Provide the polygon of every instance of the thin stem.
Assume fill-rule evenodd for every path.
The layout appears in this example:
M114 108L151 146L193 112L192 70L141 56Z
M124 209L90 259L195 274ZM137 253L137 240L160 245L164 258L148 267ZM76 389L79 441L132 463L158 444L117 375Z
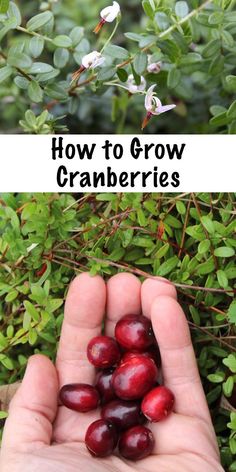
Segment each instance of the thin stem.
M116 32L120 22L120 18L118 16L116 22L116 23L114 28L110 36L107 40L103 46L100 51L101 55L103 53L105 49L111 41L113 38Z
M30 31L23 27L19 26L16 27L17 30L30 35L33 36L38 37L45 40L46 41L53 43L53 40L52 39L48 37L33 31Z

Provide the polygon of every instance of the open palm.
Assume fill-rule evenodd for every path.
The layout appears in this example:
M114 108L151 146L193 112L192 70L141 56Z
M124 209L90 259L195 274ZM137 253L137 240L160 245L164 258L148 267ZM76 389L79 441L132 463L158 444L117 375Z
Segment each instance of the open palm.
M205 472L222 472L215 435L199 376L187 323L183 312L176 300L175 288L164 280L147 279L142 285L137 278L130 274L119 274L110 278L107 285L100 276L91 277L87 274L82 274L75 278L70 286L65 307L65 315L55 368L49 359L39 354L30 358L24 379L10 406L10 412L5 427L0 460L1 472L32 472L36 471L51 472L92 472L123 472L141 471L160 472L198 471ZM91 337L100 334L105 311L106 311L105 328L106 334L113 335L115 324L119 318L128 313L143 314L151 318L155 334L161 351L164 382L175 394L175 411L165 421L149 425L155 435L155 449L151 456L136 463L120 459L116 454L102 460L94 458L88 453L84 443L85 432L89 424L98 417L98 412L79 414L57 404L58 390L63 384L77 382L94 383L95 370L88 362L86 356L86 347Z

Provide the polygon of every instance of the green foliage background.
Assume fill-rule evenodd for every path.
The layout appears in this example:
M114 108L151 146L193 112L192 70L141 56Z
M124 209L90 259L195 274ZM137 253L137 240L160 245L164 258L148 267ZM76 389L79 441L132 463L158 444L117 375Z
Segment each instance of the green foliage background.
M177 286L179 300L188 318L201 375L219 442L224 468L230 471L236 471L236 414L232 411L236 404L236 347L235 342L236 304L234 298L236 283L235 251L236 243L235 235L236 223L235 217L236 201L235 194L115 194L77 194L0 194L0 384L7 384L22 378L28 357L33 353L42 352L54 360L63 317L63 305L70 280L80 271L89 271L93 274L99 273L106 278L120 271L128 270L143 279L150 275L165 276ZM222 399L228 402L228 410L222 408ZM6 416L2 411L0 418Z
M78 87L71 87L71 74L80 66L82 57L90 51L96 49L100 51L111 34L114 24L106 24L98 37L91 33L99 19L100 10L113 2L102 0L79 0L17 1L1 0L0 8L0 130L10 132L25 132L43 134L53 132L90 133L135 133L139 132L144 112L144 95L129 96L120 86L125 86L128 74L133 73L138 84L141 74L145 76L148 86L157 83L157 93L164 104L173 102L178 105L175 111L153 118L147 129L147 133L236 133L236 17L235 0L210 0L204 3L198 0L179 1L171 0L120 0L122 17L114 37L105 49L106 64L101 68L83 74ZM147 73L147 58L149 54L152 62L162 61L161 73L157 74Z

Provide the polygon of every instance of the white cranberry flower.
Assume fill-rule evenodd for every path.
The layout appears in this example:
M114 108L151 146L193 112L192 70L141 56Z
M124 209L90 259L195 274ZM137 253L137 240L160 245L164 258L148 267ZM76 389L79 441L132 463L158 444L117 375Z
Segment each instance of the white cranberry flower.
M102 10L101 9L100 15L101 19L97 26L95 28L93 32L97 34L101 29L106 22L110 23L114 21L120 14L120 6L118 2L114 1L113 0L113 5L107 7Z
M148 57L148 63L147 70L149 73L158 74L160 71L162 66L162 62L160 61L156 62L152 62L151 58L153 57L150 54Z
M176 105L175 104L165 105L163 106L160 100L156 95L154 91L156 84L153 84L148 90L146 94L145 101L145 107L147 111L147 113L143 121L142 126L142 130L145 128L153 115L158 115L171 110L172 109L176 107Z
M94 69L100 66L105 62L105 58L100 52L96 51L92 51L92 52L86 55L82 58L82 62L80 67L72 76L72 80L78 80L80 76L85 70Z
M128 89L131 94L134 94L145 91L146 87L146 81L144 77L142 76L141 75L141 80L139 85L136 84L133 74L132 74L128 76L127 85Z

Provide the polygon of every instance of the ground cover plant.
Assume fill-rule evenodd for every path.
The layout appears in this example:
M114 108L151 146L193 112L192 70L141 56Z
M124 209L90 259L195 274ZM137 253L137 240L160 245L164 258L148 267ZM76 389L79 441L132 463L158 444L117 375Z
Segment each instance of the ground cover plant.
M235 255L236 239L235 194L127 194L88 194L84 195L54 194L1 194L0 207L0 385L12 383L21 379L29 356L33 353L41 352L54 359L63 316L63 304L70 280L80 271L89 271L93 274L99 273L106 278L120 271L130 271L143 279L149 275L163 276L171 280L177 287L179 300L188 318L200 371L221 450L222 462L226 470L236 471L236 431L236 360L235 327L236 322L235 283L236 278ZM6 413L1 412L2 423Z
M109 0L45 1L33 1L29 2L0 0L0 129L9 132L19 132L45 134L53 132L90 133L140 133L142 122L146 133L236 133L236 103L235 99L236 83L236 13L234 0L209 0L202 2L195 0L142 0L113 2ZM153 86L160 102L152 98L145 104L146 93ZM172 106L177 105L170 113L162 113ZM144 120L146 111L151 114Z

